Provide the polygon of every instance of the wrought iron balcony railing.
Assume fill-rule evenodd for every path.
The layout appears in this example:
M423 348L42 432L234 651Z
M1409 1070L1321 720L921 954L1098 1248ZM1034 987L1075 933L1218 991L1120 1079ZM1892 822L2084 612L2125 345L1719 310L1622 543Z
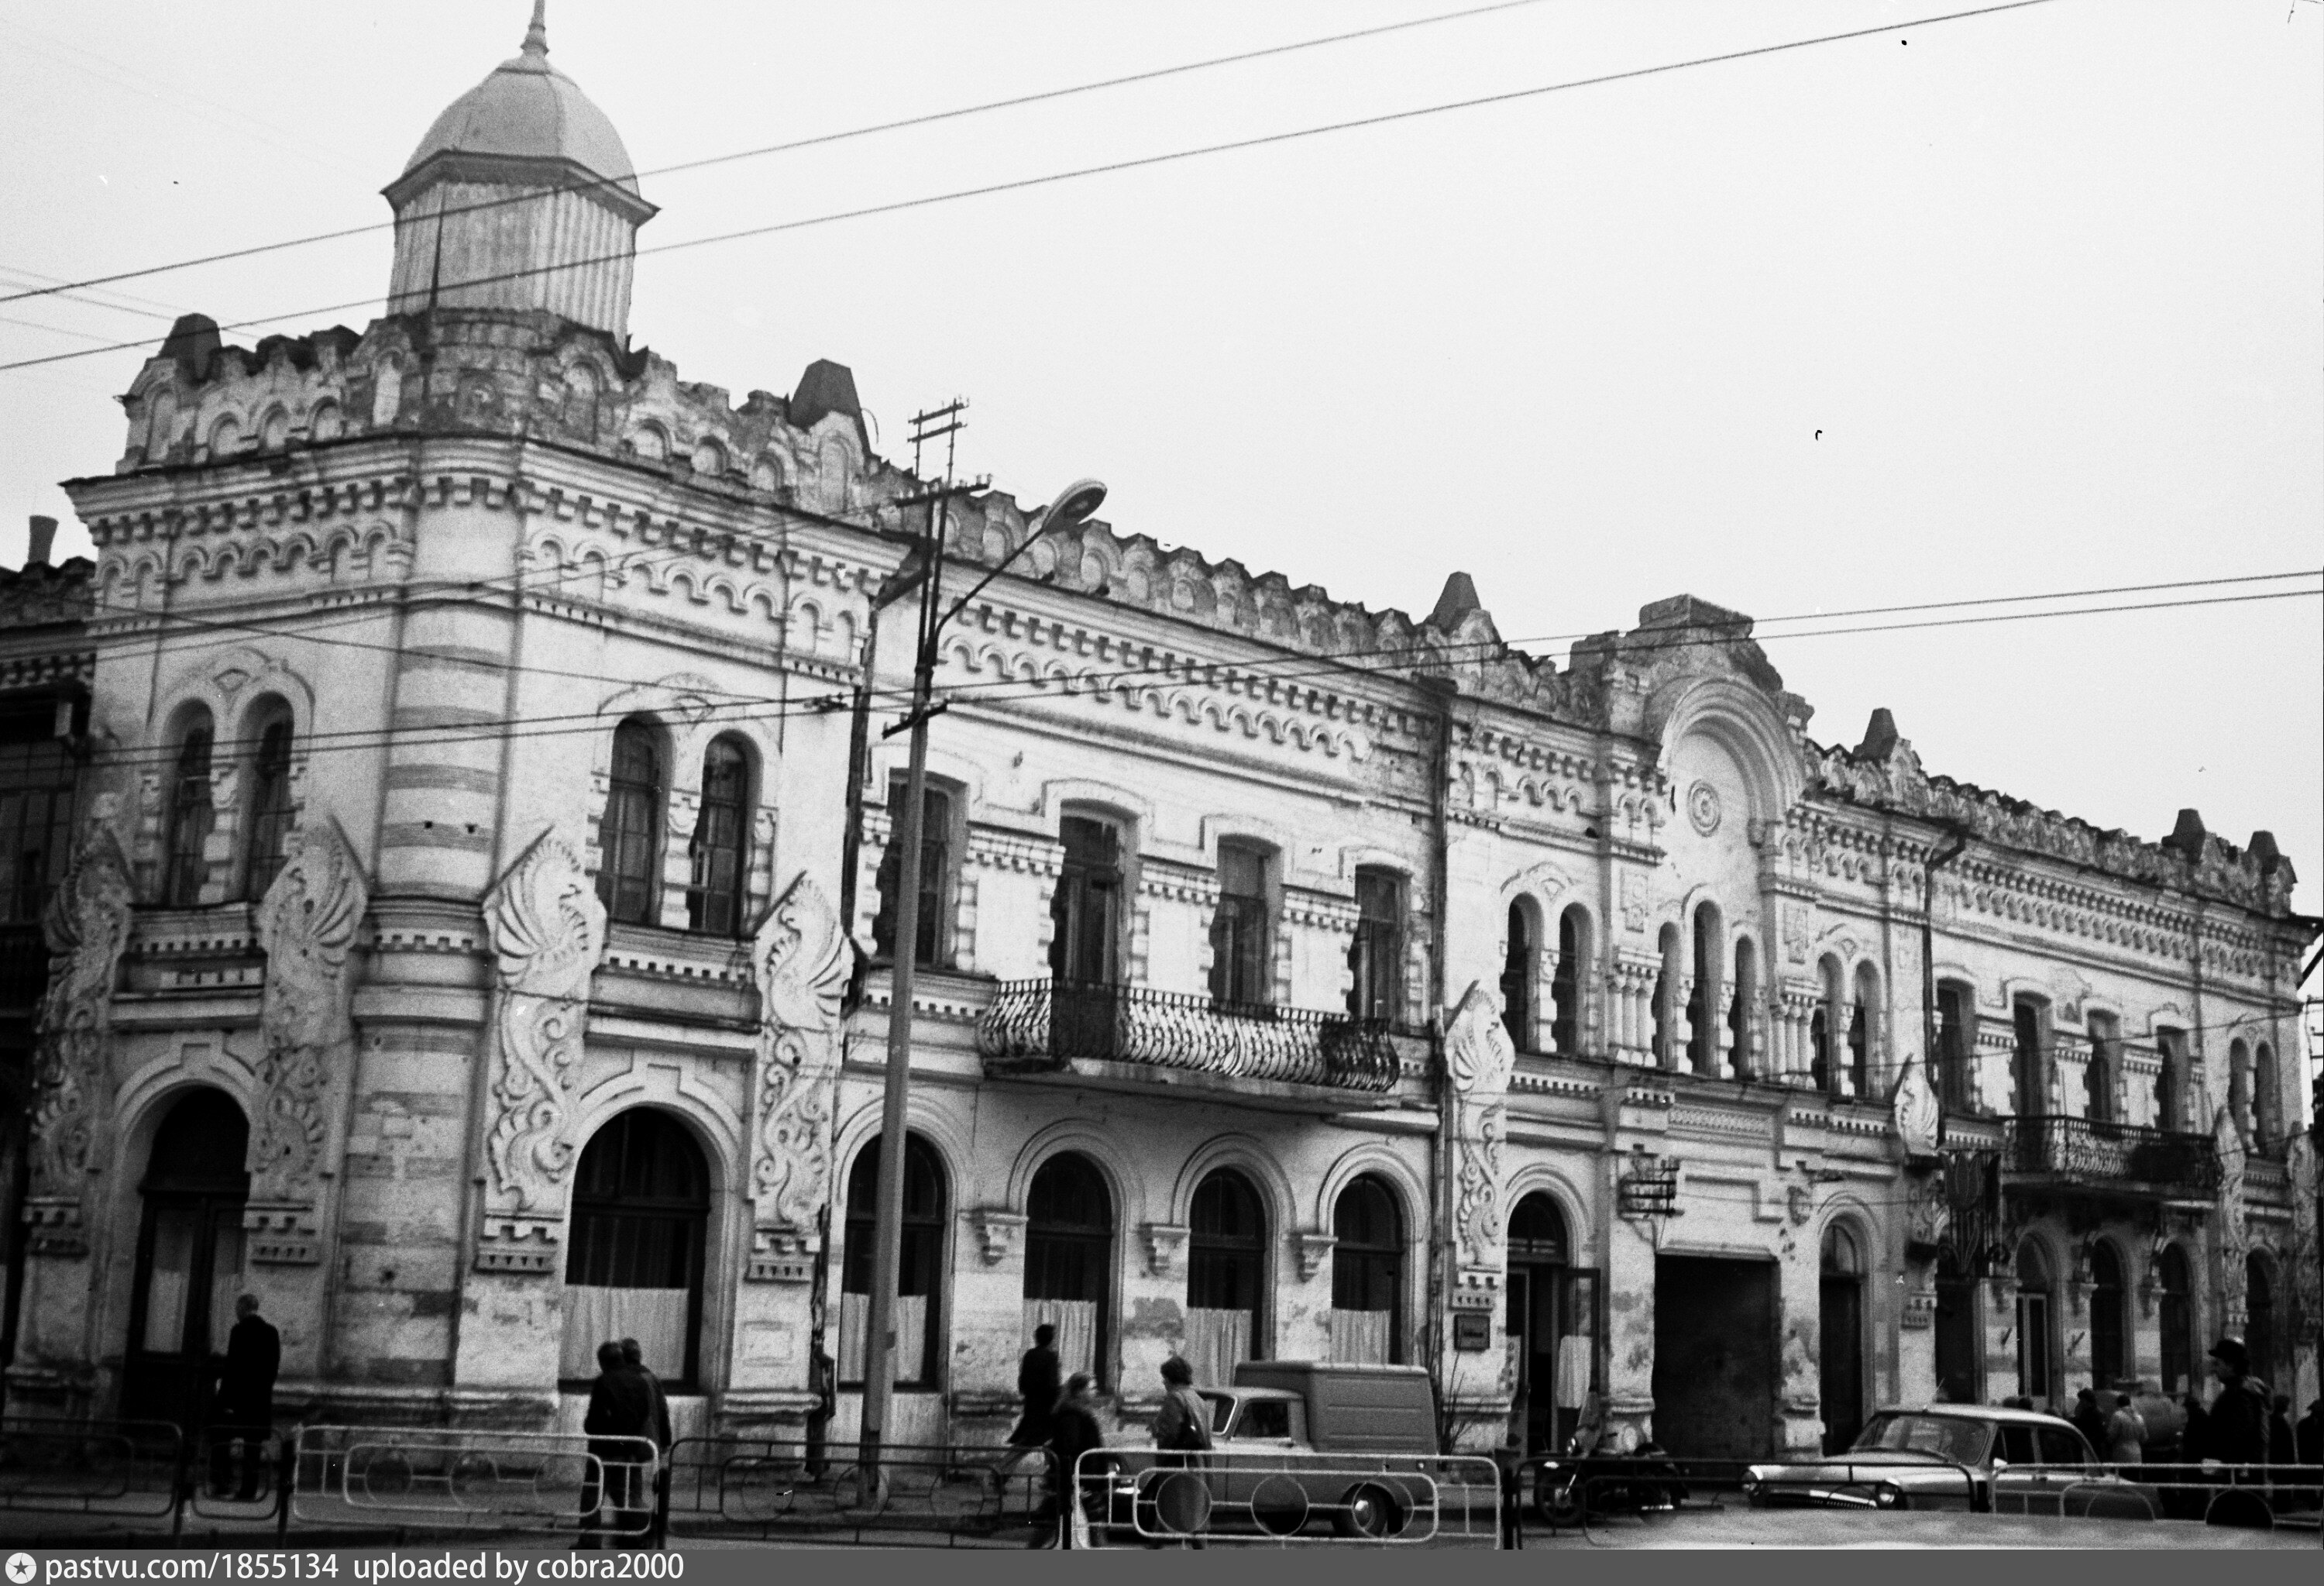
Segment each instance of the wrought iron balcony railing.
M2211 1137L2066 1116L2018 1116L2007 1118L2004 1165L2012 1174L2045 1176L2078 1185L2187 1195L2209 1195L2217 1192L2218 1166Z
M1376 1093L1390 1090L1398 1075L1398 1059L1384 1023L1323 1010L1219 1002L1204 997L1130 986L1061 982L1045 978L1002 982L979 1026L979 1050L989 1061L1059 1069L1074 1059L1093 1059Z

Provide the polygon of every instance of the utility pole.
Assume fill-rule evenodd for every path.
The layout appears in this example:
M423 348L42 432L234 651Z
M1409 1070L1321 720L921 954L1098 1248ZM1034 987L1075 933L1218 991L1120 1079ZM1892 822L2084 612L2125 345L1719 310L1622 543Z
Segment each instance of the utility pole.
M956 440L966 402L957 399L945 407L913 416L914 475L919 476L923 447L941 438L946 446L944 484L918 492L898 504L928 506L928 531L919 547L921 595L910 702L905 719L885 735L908 727L910 734L904 808L894 816L892 839L899 847L891 958L890 1007L875 1216L873 1267L865 1344L865 1376L859 1463L876 1490L886 1490L881 1458L893 1397L894 1327L899 1277L915 978L918 928L927 733L937 635L941 626L942 558L948 499L966 489L953 483Z

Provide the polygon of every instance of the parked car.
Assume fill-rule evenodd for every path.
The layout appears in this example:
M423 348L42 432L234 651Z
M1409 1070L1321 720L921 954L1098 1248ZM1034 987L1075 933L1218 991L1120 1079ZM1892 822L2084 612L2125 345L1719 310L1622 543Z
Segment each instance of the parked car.
M1241 1362L1231 1387L1199 1389L1211 1408L1213 1451L1194 1457L1116 1448L1111 1522L1119 1528L1243 1530L1288 1536L1323 1524L1343 1535L1389 1539L1404 1534L1425 1510L1431 1527L1451 1530L1492 1526L1498 1494L1481 1466L1450 1466L1437 1455L1437 1413L1433 1382L1421 1368L1274 1360Z
M1748 1468L1744 1492L1754 1507L1974 1509L1982 1512L2147 1519L2160 1517L2163 1507L2156 1489L2125 1479L2100 1463L2080 1431L2064 1419L2043 1413L1999 1406L1934 1405L1918 1408L1889 1407L1876 1413L1846 1454Z

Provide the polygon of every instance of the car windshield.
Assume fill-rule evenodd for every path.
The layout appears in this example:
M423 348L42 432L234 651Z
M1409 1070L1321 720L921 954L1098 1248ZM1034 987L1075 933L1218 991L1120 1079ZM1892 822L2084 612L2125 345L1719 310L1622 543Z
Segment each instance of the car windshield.
M1878 1415L1864 1430L1854 1445L1855 1452L1877 1451L1911 1452L1966 1465L1982 1463L1991 1430L1980 1422L1927 1414Z

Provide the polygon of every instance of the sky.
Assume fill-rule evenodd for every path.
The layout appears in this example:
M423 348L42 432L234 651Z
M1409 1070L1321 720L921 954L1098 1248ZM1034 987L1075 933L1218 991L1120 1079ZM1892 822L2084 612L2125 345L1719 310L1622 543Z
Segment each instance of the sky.
M1034 504L1082 475L1107 482L1109 522L1370 605L1425 614L1450 572L1468 570L1503 634L1545 654L1681 592L1753 614L1819 742L1853 744L1884 705L1931 769L2152 840L2190 805L2232 842L2269 827L2302 875L2295 907L2324 913L2324 605L2309 582L2098 597L2096 605L2305 588L2303 598L1786 639L1773 618L2282 572L2324 566L2324 11L2318 0L2043 0L2043 4L641 258L630 330L698 382L788 392L813 358L846 363L891 457L915 410L969 399L961 466ZM658 177L667 164L1475 7L1483 0L853 0L850 5L551 2L550 57L613 119L660 210L640 241L655 245L1265 134L1663 66L1968 9L1974 2L1548 0L1065 98ZM528 0L0 5L1 293L388 219L381 196L438 111L518 48ZM161 334L176 312L265 321L236 337L369 321L389 273L385 230L0 307L0 363ZM124 446L117 402L144 354L120 350L0 375L0 564L20 560L27 513L63 519L58 558L88 549L58 481L107 471ZM1839 622L1853 628L2011 609L1980 607Z

